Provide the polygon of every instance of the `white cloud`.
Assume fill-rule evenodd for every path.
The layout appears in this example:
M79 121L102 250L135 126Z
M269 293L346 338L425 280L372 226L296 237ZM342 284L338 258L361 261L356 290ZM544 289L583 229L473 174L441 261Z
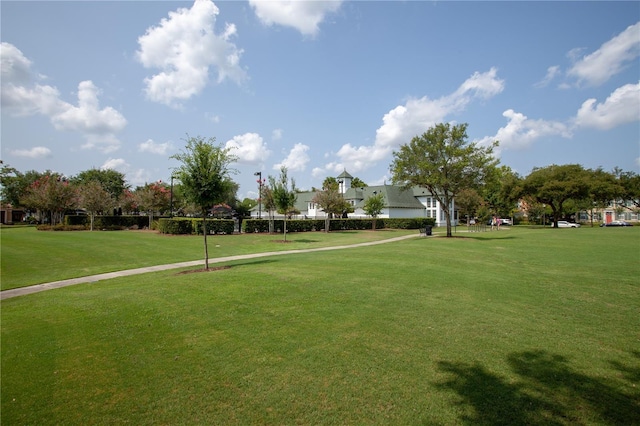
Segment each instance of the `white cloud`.
M51 122L57 130L78 131L86 134L95 135L109 135L122 130L126 125L126 119L117 111L111 107L107 107L100 109L98 98L100 91L91 81L82 81L78 87L78 107L66 103L61 107L61 111L51 117Z
M272 132L272 140L279 140L281 139L283 134L283 130L281 129L274 129Z
M275 24L294 28L304 35L315 36L319 31L319 24L325 20L326 16L330 13L336 12L341 6L343 0L307 1L294 0L284 1L276 1L250 0L250 3L259 19L266 25L270 26Z
M560 67L558 66L550 66L552 67L548 67L547 72L544 79L537 83L533 86L539 88L549 86L547 85L560 74Z
M301 171L305 170L306 166L310 159L307 153L309 146L297 142L291 150L286 158L280 163L273 166L273 170L279 170L282 166L286 167L290 171Z
M11 151L11 154L18 157L23 157L36 159L37 158L44 158L51 157L51 151L49 148L38 146L39 147L34 147L30 149L20 150L15 150Z
M495 136L486 137L476 141L475 142L482 146L490 146L495 140L499 141L499 148L495 151L498 156L503 149L522 149L528 147L535 141L543 137L558 135L569 139L572 135L569 126L561 122L531 119L526 116L511 109L504 111L503 115L508 121L507 125L499 129Z
M584 102L578 111L575 120L577 126L585 128L596 128L602 130L607 130L626 123L636 122L640 120L640 83L636 84L628 84L617 89L602 103L598 104L595 98L589 99Z
M225 147L232 150L231 154L238 156L238 162L245 164L256 164L264 162L270 155L267 145L263 142L263 138L258 133L244 133L246 134L234 136L234 138L226 142Z
M126 172L130 166L124 159L120 158L110 158L99 168L102 170L114 170L122 172Z
M1 58L2 65L1 76L1 97L3 109L13 115L18 116L24 116L40 114L48 117L56 130L67 131L73 131L81 133L86 139L85 148L97 148L105 152L109 152L119 149L120 143L115 134L123 129L127 123L126 119L117 111L110 107L100 108L98 97L100 90L89 80L80 82L78 86L78 107L60 99L60 92L54 87L30 82L34 80L30 67L31 63L15 46L8 43L2 43Z
M216 34L214 28L219 10L211 0L196 0L191 9L181 8L174 12L169 12L169 18L163 18L158 26L148 28L145 34L137 39L140 47L137 55L139 60L145 68L155 68L161 70L158 74L145 78L146 94L150 100L172 106L180 106L180 102L186 100L199 93L205 88L209 80L210 67L216 68L218 73L218 84L228 78L241 84L247 77L245 71L238 65L243 51L229 41L236 33L235 25L227 24L223 34Z
M0 71L3 80L6 79L14 84L29 84L32 78L30 69L31 65L31 61L24 56L22 52L10 43L2 42L0 45L0 56L2 60L0 63Z
M493 68L484 73L476 72L468 79L462 83L456 91L449 95L433 100L425 96L419 99L410 99L403 105L399 105L383 116L383 125L377 129L375 143L371 146L360 146L356 147L349 144L344 144L336 154L341 159L340 168L344 164L350 171L355 172L367 169L377 162L387 157L402 144L409 142L416 135L421 134L437 123L443 122L448 115L464 110L470 102L476 99L487 99L501 93L504 88L504 81L497 78L497 70ZM327 168L336 170L330 164Z
M166 155L169 151L173 149L173 145L171 142L159 143L154 142L152 139L148 139L148 140L138 145L138 152L146 152L154 154L162 155Z
M625 30L621 33L605 43L596 51L579 59L568 72L568 75L577 78L579 83L585 82L590 85L599 85L605 82L614 75L619 73L630 63L637 59L640 55L640 21ZM576 56L576 49L570 52L570 56Z

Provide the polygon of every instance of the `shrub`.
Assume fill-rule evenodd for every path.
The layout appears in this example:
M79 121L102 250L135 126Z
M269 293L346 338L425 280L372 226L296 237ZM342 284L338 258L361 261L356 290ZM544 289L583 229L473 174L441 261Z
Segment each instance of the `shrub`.
M435 226L435 218L404 218L398 219L376 218L376 229L388 228L391 229L418 229L423 228L428 225ZM355 230L369 230L373 228L373 218L349 218L347 219L330 219L330 231ZM287 228L289 232L321 231L325 230L325 219L304 219L302 220L289 220L287 223ZM248 219L243 222L243 232L249 233L258 232L269 232L269 221L264 219ZM282 232L283 226L283 220L279 219L274 221L274 228L275 232Z
M160 233L165 234L173 234L177 235L186 234L194 234L193 219L185 218L173 218L169 219L163 218L159 219L157 228Z

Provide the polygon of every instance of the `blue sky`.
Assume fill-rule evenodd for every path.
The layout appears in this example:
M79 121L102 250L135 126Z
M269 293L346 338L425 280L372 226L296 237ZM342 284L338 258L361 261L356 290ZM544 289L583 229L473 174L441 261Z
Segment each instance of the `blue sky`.
M169 157L184 149L186 135L213 137L237 156L235 181L240 184L239 198L257 196L256 172L277 177L280 165L286 165L299 188L319 187L327 176L338 176L344 169L371 185L389 183L392 152L438 122L467 123L469 140L484 145L498 139L500 162L525 176L535 167L576 162L586 167L640 172L640 7L637 2L542 2L224 1L198 0L194 2L153 1L71 2L1 1L2 85L1 160L21 171L52 170L70 176L91 168L110 168L123 172L132 186L169 178L171 169L179 164Z

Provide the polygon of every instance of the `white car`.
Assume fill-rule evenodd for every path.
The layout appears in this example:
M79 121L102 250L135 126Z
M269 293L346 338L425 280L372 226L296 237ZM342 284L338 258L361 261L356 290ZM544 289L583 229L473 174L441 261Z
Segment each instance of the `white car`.
M581 226L580 224L568 222L569 221L558 221L557 223L557 227L560 228L577 228Z

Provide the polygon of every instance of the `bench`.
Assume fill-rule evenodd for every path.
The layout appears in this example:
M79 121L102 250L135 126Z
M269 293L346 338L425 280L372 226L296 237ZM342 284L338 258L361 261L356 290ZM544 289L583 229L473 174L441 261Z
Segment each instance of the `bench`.
M432 234L432 228L431 226L427 226L424 228L419 228L419 232L421 236L431 236Z

